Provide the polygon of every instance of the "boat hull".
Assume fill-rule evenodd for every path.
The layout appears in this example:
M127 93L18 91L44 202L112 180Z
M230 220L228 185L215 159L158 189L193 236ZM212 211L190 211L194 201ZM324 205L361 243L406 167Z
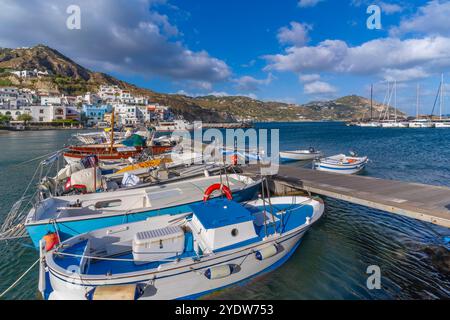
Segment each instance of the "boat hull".
M79 285L77 279L70 280L50 269L49 276L49 285L52 291L47 298L51 300L86 300L86 294L96 286L109 285L120 285L138 283L155 283L148 288L140 299L145 300L194 299L217 290L224 288L274 270L286 262L300 244L303 236L309 227L295 232L251 246L237 250L231 250L223 252L205 260L193 263L183 264L172 263L168 264L155 274L140 275L125 277L116 280L108 279L88 282L94 286ZM205 277L206 269L222 264L226 264L239 266L238 271L224 278L211 280ZM256 258L254 252L275 243L281 248L279 252L271 257L261 261Z
M320 152L307 153L289 152L280 152L280 160L283 162L289 162L302 161L313 160L321 156Z
M363 171L368 162L368 158L363 161L352 164L337 164L325 162L317 161L316 160L313 164L313 169L316 170L322 171L331 172L342 174L357 174Z

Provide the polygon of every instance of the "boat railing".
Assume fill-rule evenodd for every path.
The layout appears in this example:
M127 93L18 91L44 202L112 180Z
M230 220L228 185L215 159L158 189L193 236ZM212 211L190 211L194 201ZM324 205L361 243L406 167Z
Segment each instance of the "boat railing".
M29 211L33 208L36 208L38 203L41 201L38 188L30 195L30 188L42 181L43 177L48 176L53 169L59 170L59 166L58 164L62 154L62 151L52 152L51 156L47 155L33 159L31 160L37 160L46 157L44 160L40 161L33 175L21 196L13 205L9 211L0 227L0 240L12 239L24 235L24 223ZM21 164L29 163L29 161Z

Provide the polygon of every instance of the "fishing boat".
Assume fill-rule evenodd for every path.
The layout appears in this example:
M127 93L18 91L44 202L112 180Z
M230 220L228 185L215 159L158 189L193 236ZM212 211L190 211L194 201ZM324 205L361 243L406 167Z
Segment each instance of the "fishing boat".
M225 180L229 185L230 192L239 201L251 200L256 194L261 181L237 174L222 176L205 176L178 182L148 186L137 186L133 188L121 189L111 192L91 193L48 198L37 203L30 210L25 220L25 227L35 246L49 232L58 232L62 240L78 234L105 227L122 224L128 222L144 220L150 217L167 213L176 214L183 213L189 210L189 205L203 200L204 195L203 190L210 186L221 186Z
M145 300L192 299L276 269L286 262L300 244L303 236L322 216L324 209L323 201L304 197L279 197L270 200L264 199L249 202L244 205L230 199L217 199L191 205L190 212L183 216L158 216L145 221L101 229L75 236L46 251L47 243L41 241L41 262L39 288L46 300Z
M80 162L83 159L89 156L93 155L97 156L100 162L108 164L117 164L122 162L123 160L139 156L143 149L139 147L120 147L111 152L106 150L102 151L91 151L93 152L86 151L82 151L70 150L63 153L64 158L68 164L72 164Z
M283 162L304 161L307 160L313 160L322 156L322 152L320 151L315 150L314 148L311 148L307 150L302 150L288 151L280 152L280 160Z
M356 174L363 171L369 160L368 157L358 157L354 154L350 156L343 154L333 156L316 160L313 163L313 169L322 171L333 172L343 174Z

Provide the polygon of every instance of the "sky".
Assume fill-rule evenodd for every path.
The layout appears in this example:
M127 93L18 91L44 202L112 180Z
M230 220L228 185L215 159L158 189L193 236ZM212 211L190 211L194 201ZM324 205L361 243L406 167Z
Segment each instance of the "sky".
M314 100L326 100L352 94L370 97L370 85L374 84L374 98L382 103L387 91L387 81L397 81L397 107L410 114L416 113L416 87L420 85L420 112L429 114L432 110L442 73L449 84L444 87L450 93L450 1L438 0L282 0L49 0L0 0L0 47L12 48L44 44L56 49L90 70L105 72L134 84L160 92L192 95L242 95L260 99L302 104ZM373 12L366 13L372 4L380 8L381 29L368 29L367 22ZM73 12L67 8L76 4L80 9L80 28L67 28L67 20L73 18ZM450 113L450 99L445 96L444 113Z

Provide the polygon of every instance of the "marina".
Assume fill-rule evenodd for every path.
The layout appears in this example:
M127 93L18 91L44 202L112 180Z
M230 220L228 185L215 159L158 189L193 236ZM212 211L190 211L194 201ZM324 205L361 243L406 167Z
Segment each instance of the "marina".
M343 176L336 173L311 171L310 169L286 166L281 166L278 173L271 178L272 184L272 191L277 194L285 194L296 190L300 190L353 203L367 207L405 216L445 227L450 229L450 188L446 187L379 179L361 176ZM246 168L247 173L256 175L260 167Z
M368 177L366 171L372 172L372 160L368 165L368 169L361 175L342 175L342 174L311 170L312 166L311 162L302 164L301 160L299 164L281 165L278 174L271 177L267 177L268 181L267 189L256 182L253 190L251 181L258 181L258 175L259 167L243 167L239 169L252 178L244 183L241 188L248 184L252 190L243 199L236 192L224 190L228 197L237 203L243 200L250 205L251 202L245 201L252 198L252 194L259 193L266 197L269 195L268 188L273 195L277 194L285 195L285 200L279 200L275 195L267 202L260 202L260 208L263 203L268 207L262 211L267 213L271 212L271 205L278 209L277 201L283 201L291 203L293 196L286 196L295 193L302 192L306 198L297 195L294 199L300 203L304 203L308 199L314 199L315 195L325 196L324 203L326 209L329 202L334 199L339 202L332 204L340 206L347 207L346 203L352 203L367 209L362 211L369 215L365 218L373 220L380 219L380 214L372 214L369 210L374 210L406 217L408 224L414 225L414 227L408 226L411 237L414 233L413 228L418 230L423 228L417 221L431 225L424 230L437 228L431 237L435 239L434 241L445 243L446 232L445 231L450 225L450 215L447 207L450 202L449 197L450 193L448 188L444 186L435 186L382 179L372 177ZM42 239L46 239L46 243L52 243L58 248L59 241L71 243L78 243L75 239L80 233L87 232L95 237L103 232L113 232L111 228L117 228L117 230L128 230L129 226L122 223L131 223L130 227L134 225L138 226L141 224L148 230L150 221L160 221L162 229L166 228L167 221L174 221L185 230L184 226L188 227L191 214L189 212L190 208L198 207L199 212L203 210L203 206L202 201L195 202L196 197L201 200L204 193L213 192L222 189L220 181L224 179L220 176L200 177L202 171L199 171L198 176L189 176L179 182L169 180L161 185L163 191L167 196L158 196L155 188L159 188L158 183L154 186L144 187L137 185L129 190L108 192L89 194L75 194L71 196L53 197L53 196L42 203L60 201L75 204L71 209L71 205L56 205L54 211L51 206L43 205L48 211L47 215L57 211L58 215L53 218L51 215L46 218L48 221L43 223L44 230L37 233L31 229L36 223L30 220L26 223L27 228L16 229L12 234L16 238L21 238L27 236L26 229L33 239L33 246L41 247L40 242ZM79 224L81 228L70 225L66 222L62 209L72 211L70 212L91 210L94 217L96 213L92 210L101 210L122 212L127 211L127 220L122 216L115 222L110 221L105 224L90 224L88 219L83 225ZM304 123L300 124L281 124L282 140L289 136L293 139L303 132L306 127L308 134L313 134L317 130L324 132L331 129L344 135L352 132L353 128L344 126L343 124L322 124ZM150 279L144 280L138 277L139 280L136 286L128 286L123 287L123 294L127 297L131 297L132 293L144 298L159 297L170 298L170 294L161 296L152 294L151 287L158 284ZM143 195L154 197L149 200L152 204L152 208L158 212L158 216L153 216L146 213L139 219L133 219L134 211L138 214L143 210L130 207L131 204L135 205L136 201L132 200L131 194L137 193L144 192ZM257 232L267 232L280 229L283 225L283 216L275 213L273 217L269 215L256 224ZM209 272L215 274L217 273L221 275L217 283L217 287L228 286L229 282L233 283L242 280L242 274L238 273L234 278L235 267L231 264L226 271L225 269L210 270ZM75 254L80 260L75 263L81 266L86 266L90 265L90 260L102 260L101 256L97 257L92 256L96 251L101 252L102 250L89 249L91 254L82 253L88 250L74 246L75 252L66 251L62 251L56 255L68 253L71 255ZM62 298L61 293L56 293L52 296L49 290L49 284L45 279L44 274L40 275L34 279L39 279L39 285L36 284L36 280L32 281L35 285L34 290L39 287L39 289L45 297ZM91 292L90 298L100 299L109 297L113 297L114 291L108 291L107 286L97 292L94 287L82 290ZM192 204L183 207L183 202L180 197L176 197L183 210L178 210L175 203L170 199L172 192L186 192L186 197ZM324 139L321 143L311 137L303 136L303 138L309 139L312 145L319 146L325 155L332 154L336 150L327 145ZM204 291L210 291L211 282L207 281L207 276L203 275L198 279L205 279L207 286L199 291L180 293L179 297L196 295ZM371 150L366 150L354 140L353 144L370 157L377 165L377 158ZM227 178L228 180L227 185L232 187L235 180L238 181L245 181L245 179L228 173ZM128 264L135 259L139 259L139 255L134 257L129 255L126 250L123 263ZM228 293L243 290L239 287L226 289L222 295L226 297ZM180 249L180 258L192 251L193 253L191 244L188 249ZM277 253L279 249L277 249L267 249L270 255L275 254L273 257L278 257ZM106 204L105 200L116 203L121 197L122 192L124 196L120 203L112 205ZM161 202L160 208L166 207L167 215L157 208L157 202ZM51 288L59 288L55 280L51 280ZM285 145L286 148L293 144L293 140L287 139ZM7 293L14 294L15 290L23 292L20 285L15 289ZM76 299L77 294L69 294L66 298ZM32 219L35 215L32 210L28 216L28 219ZM254 267L249 264L249 270L243 273L251 272L250 273L259 271L249 271ZM213 206L219 200L209 200ZM218 206L226 207L233 204L227 204L223 203ZM372 134L371 128L367 128L367 134ZM9 133L15 135L23 135L28 133ZM207 252L207 246L204 246L201 252ZM70 221L76 217L71 212ZM58 234L58 237L50 237L51 234ZM11 243L18 240L9 240L5 243ZM48 247L49 254L53 252L51 247ZM50 268L56 268L54 272L57 272L57 264ZM113 282L112 284L121 286L119 282ZM83 213L83 219L90 217ZM364 223L372 224L371 220L368 220ZM218 185L212 189L207 186ZM111 252L104 257L107 258L111 256ZM104 219L108 220L107 216L103 213ZM272 219L279 222L272 224ZM202 274L207 269L206 267L202 269ZM384 218L382 214L381 219L391 219L393 218ZM250 259L249 261L257 261L257 256L254 260ZM161 289L165 286L161 281ZM293 265L288 260L287 265ZM50 255L46 260L51 261ZM169 207L163 203L170 203ZM176 294L173 290L167 291ZM268 129L275 124L270 124ZM124 195L130 193L130 197ZM98 200L102 205L98 206ZM157 227L149 227L153 230ZM32 250L30 247L24 250ZM263 245L264 248L271 246ZM267 124L260 124L266 127ZM83 170L89 170L93 170L88 168ZM309 198L311 194L314 198ZM440 237L435 235L440 233ZM144 266L148 264L149 263L143 263ZM190 281L187 277L185 281ZM76 205L79 201L80 206ZM136 271L143 270L138 268ZM267 219L267 225L264 224ZM356 210L358 213L361 209ZM341 205L339 201L343 201ZM123 206L123 210L119 207ZM201 242L205 240L197 240ZM268 268L267 264L264 268ZM281 271L285 267L281 267ZM276 273L280 271L273 271ZM94 269L91 270L95 273Z

